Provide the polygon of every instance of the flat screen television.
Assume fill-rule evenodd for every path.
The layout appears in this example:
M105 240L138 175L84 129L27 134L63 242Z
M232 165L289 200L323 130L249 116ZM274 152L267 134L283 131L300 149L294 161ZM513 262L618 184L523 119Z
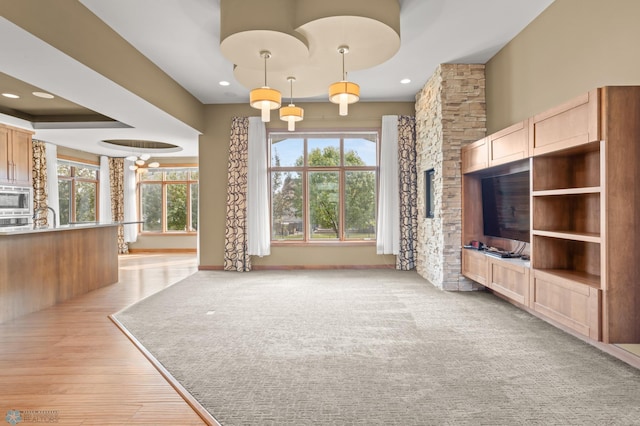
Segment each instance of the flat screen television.
M523 242L530 242L530 183L528 171L489 177L481 179L482 193L483 227L485 235L495 237L516 240Z

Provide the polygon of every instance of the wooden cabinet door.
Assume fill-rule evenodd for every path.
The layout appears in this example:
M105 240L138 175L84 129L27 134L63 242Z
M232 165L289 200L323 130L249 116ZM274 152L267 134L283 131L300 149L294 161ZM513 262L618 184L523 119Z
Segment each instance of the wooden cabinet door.
M11 130L12 138L12 153L13 169L12 173L13 183L17 185L32 185L32 163L33 159L31 134L26 132Z
M601 340L601 307L602 291L596 288L534 269L531 290L532 295L531 306L534 310L561 324L595 340Z
M462 274L466 277L483 285L487 285L488 283L487 277L488 269L487 271L488 260L486 255L480 252L468 249L462 249Z
M505 260L489 259L489 287L496 292L501 294L525 306L529 306L529 298L530 294L529 285L529 268L526 267L513 261Z
M488 167L487 138L483 138L462 148L461 153L462 172L463 174L483 169Z
M528 120L524 120L487 137L488 161L489 168L490 167L523 159L529 157L528 128Z
M579 145L600 140L600 118L599 114L600 100L600 89L595 89L562 105L535 116L529 120L529 140L530 146L529 153L534 156L568 148Z
M4 127L0 127L0 183L10 183L12 167L10 156L10 130Z

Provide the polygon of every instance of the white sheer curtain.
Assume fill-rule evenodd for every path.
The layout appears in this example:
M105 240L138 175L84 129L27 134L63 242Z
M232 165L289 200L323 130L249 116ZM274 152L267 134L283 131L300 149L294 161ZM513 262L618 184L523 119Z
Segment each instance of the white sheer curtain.
M124 162L124 222L132 222L137 221L137 208L136 185L136 171L130 170L129 166L133 165L133 162L125 159ZM137 224L124 225L124 241L128 243L135 243L137 240L138 232L138 228Z
M112 222L111 201L111 196L109 172L109 161L107 156L100 156L100 164L99 175L100 179L99 184L99 218L101 222Z
M382 116L382 133L380 155L380 182L377 227L377 241L376 248L377 254L398 254L400 246L400 211L398 165L398 116Z
M250 255L265 256L270 254L270 239L269 188L268 184L269 178L267 162L267 146L265 126L260 117L249 117L248 140L248 165L247 178L248 182L247 193L247 234L248 242L247 253Z
M45 152L47 168L47 205L55 210L56 214L56 226L60 226L60 208L58 186L57 155L57 146L50 143L45 143Z

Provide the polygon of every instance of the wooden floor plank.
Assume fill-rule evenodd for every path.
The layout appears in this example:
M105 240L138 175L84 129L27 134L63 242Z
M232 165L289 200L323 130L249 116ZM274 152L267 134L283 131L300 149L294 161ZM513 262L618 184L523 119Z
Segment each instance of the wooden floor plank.
M108 316L184 278L197 270L195 255L188 254L120 256L119 282L78 297L61 304L0 324L0 414L4 417L8 410L44 410L57 412L57 424L66 425L204 425L203 421L118 328L109 320Z

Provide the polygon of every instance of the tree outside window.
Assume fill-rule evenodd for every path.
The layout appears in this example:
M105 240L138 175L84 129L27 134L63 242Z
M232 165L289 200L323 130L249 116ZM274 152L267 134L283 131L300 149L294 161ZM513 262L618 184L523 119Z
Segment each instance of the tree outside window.
M377 192L377 132L364 132L349 134L290 134L274 133L270 134L271 164L272 241L338 241L375 239L375 220Z
M58 160L58 178L59 212L60 224L68 224L74 222L94 222L99 220L98 211L99 166L95 165L65 160Z
M197 168L178 168L140 169L146 171L138 173L139 196L141 232L158 233L181 233L197 231L198 203L198 173Z

